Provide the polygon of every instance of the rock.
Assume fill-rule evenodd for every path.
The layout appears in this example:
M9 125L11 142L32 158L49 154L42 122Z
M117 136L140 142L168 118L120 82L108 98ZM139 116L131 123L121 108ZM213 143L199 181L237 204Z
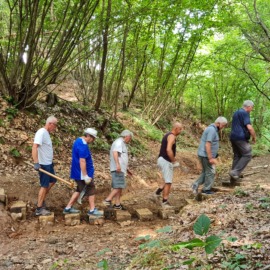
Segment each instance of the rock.
M55 221L54 213L52 211L51 214L47 216L39 216L39 222L41 225L42 226L50 226L54 225Z
M152 220L153 218L153 213L148 209L146 208L142 208L144 209L136 209L135 212L136 216L140 219L139 220L143 221Z
M72 214L66 214L65 217L65 225L70 226L80 225L81 222L80 219L81 216L80 213L76 213Z

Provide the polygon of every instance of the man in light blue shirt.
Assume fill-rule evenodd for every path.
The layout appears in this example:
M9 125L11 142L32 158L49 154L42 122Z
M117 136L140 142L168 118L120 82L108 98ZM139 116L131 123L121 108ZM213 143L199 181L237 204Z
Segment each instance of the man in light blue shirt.
M202 188L202 193L207 194L215 194L211 189L214 182L215 172L215 164L217 163L216 159L218 154L219 144L219 136L218 132L226 126L227 122L226 118L221 116L216 119L214 123L208 126L203 132L198 150L198 157L202 166L202 170L201 174L197 180L192 184L192 189L194 194L197 194L198 192L199 185L204 185L203 190Z

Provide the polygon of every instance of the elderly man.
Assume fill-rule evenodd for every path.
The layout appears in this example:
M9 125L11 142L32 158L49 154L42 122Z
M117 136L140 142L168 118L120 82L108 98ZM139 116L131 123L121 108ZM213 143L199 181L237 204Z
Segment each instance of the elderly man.
M120 201L122 193L122 191L126 186L125 176L128 174L132 175L128 168L128 149L127 144L130 143L133 137L133 133L129 130L125 130L120 134L120 138L116 139L113 143L110 150L110 168L112 179L112 190L108 197L102 202L106 206L110 206L114 198L116 203L112 207L117 210L122 210L123 206Z
M169 205L168 198L170 193L173 177L173 168L177 166L179 166L179 164L176 160L175 155L176 157L176 137L181 133L182 129L182 124L176 121L173 125L172 130L166 134L164 136L161 143L160 151L157 163L162 173L163 179L165 183L156 191L156 195L160 195L163 190L163 196L162 205L164 206Z
M65 214L79 213L80 211L72 207L79 197L81 192L84 192L84 196L88 198L89 204L89 208L88 215L98 216L102 216L104 214L95 208L95 194L94 173L94 169L92 157L88 144L92 143L97 137L97 131L92 128L88 128L84 130L84 136L77 138L73 144L72 153L72 158L70 178L74 179L77 184L77 188L63 212Z
M193 183L192 188L194 194L197 194L198 192L199 185L204 185L202 193L209 195L215 193L211 189L213 185L215 176L215 170L216 158L218 154L219 144L219 136L218 132L222 129L227 125L227 119L224 117L218 117L215 121L215 123L209 125L203 132L198 150L198 157L202 166L202 170L201 174L197 180Z
M34 163L34 169L38 171L41 168L46 171L52 174L55 174L54 170L53 161L53 151L52 142L50 137L50 133L55 131L57 124L57 120L53 115L47 118L45 126L41 128L36 132L32 149L32 156ZM42 172L39 172L40 182L40 191L39 189L37 208L35 214L38 216L50 215L50 211L46 209L45 199L53 185L55 184L56 180L52 177Z
M250 136L252 137L252 142L255 143L256 141L256 134L251 124L250 117L250 112L253 110L254 104L251 100L247 100L243 102L243 107L235 112L233 116L231 132L230 139L232 145L234 156L233 158L232 169L229 174L231 178L231 182L235 184L235 181L239 179L241 173L250 161L252 157L252 153L251 146L249 142Z

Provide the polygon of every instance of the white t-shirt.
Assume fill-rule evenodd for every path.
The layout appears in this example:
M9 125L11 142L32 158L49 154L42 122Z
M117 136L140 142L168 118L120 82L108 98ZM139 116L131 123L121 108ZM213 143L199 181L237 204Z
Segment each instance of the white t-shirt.
M127 146L122 137L116 139L113 143L110 150L110 171L116 171L116 165L115 161L113 157L113 152L116 151L118 152L119 156L119 162L121 167L121 171L126 175L127 174L128 162L128 150Z
M49 165L52 164L53 158L53 151L52 142L49 133L45 128L41 128L36 132L34 140L34 143L39 145L38 150L38 158L39 164L45 165Z

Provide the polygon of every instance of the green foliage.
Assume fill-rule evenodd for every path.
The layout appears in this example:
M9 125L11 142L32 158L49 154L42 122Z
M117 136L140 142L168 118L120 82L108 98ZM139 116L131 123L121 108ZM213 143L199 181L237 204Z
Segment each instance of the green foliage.
M223 261L221 265L222 268L230 270L237 270L246 269L250 269L248 264L246 264L246 259L245 255L240 254L236 254L236 255L232 257L227 261Z
M235 187L234 194L236 197L245 197L249 196L248 192L244 191L242 188L238 187L236 189Z
M5 110L5 111L7 114L8 119L11 120L17 115L18 111L19 110L15 107L10 107Z
M214 235L211 235L204 240L196 238L192 239L189 241L185 242L181 242L172 246L173 251L179 250L183 248L186 248L191 250L194 248L204 248L206 253L206 254L210 254L214 252L215 249L219 246L222 241L223 240L219 237ZM209 230L211 221L210 220L206 215L202 214L196 221L193 227L194 232L198 235L203 236L207 234Z
M102 260L99 262L98 262L97 266L98 268L102 268L104 270L108 270L109 269L107 260L104 259Z
M12 156L17 158L20 157L21 157L21 155L20 151L15 148L12 148L9 152Z
M144 134L146 137L151 139L155 141L161 141L163 134L163 132L152 125L147 121L142 118L139 118L133 115L132 117L137 124L138 124L139 128L139 130L142 129L145 131Z
M194 225L193 229L195 233L201 236L206 235L208 231L210 226L211 221L210 220L207 216L203 215L201 215L197 220Z
M51 265L50 270L61 269L61 268L64 269L62 268L66 269L70 269L69 267L69 263L67 259L65 259L63 260L54 262L52 266Z

